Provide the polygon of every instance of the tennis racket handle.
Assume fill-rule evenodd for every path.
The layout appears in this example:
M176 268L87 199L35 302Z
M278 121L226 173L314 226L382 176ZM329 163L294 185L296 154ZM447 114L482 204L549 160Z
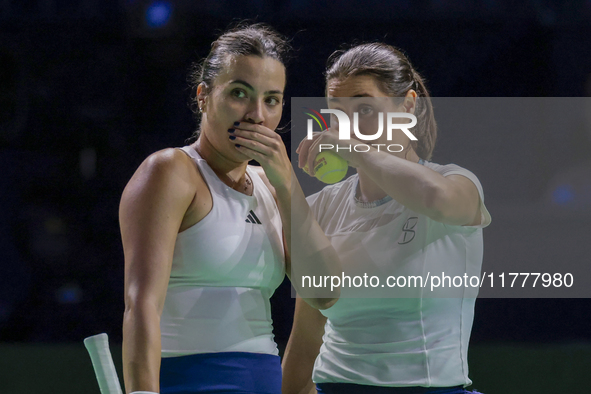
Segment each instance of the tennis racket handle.
M107 334L103 333L84 339L84 343L90 356L98 383L100 388L101 394L122 394L122 391L112 359L108 343L108 338Z

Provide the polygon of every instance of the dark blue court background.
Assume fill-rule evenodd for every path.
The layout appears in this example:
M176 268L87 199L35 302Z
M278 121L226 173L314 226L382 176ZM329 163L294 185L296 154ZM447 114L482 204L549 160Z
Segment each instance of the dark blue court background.
M113 343L120 343L123 308L123 257L118 228L118 203L123 188L141 161L155 150L182 145L196 127L188 103L187 71L191 63L206 55L215 36L234 20L248 18L269 23L293 40L294 58L289 65L287 96L323 96L323 70L328 55L345 43L380 40L404 49L436 97L591 97L591 1L513 0L461 1L454 0L386 1L200 1L84 0L28 1L0 0L0 341L4 343L79 343L85 336L107 331ZM575 191L591 187L591 172L586 172L591 158L591 127L585 126L549 134L534 127L522 130L531 141L510 155L500 150L492 161L482 162L478 151L496 136L473 134L474 149L451 130L442 130L433 160L440 163L453 162L475 171L482 183L494 224L485 231L485 251L494 249L508 223L495 219L495 212L538 202L545 198L557 208L580 212L578 223L561 223L560 231L590 231L591 203ZM554 343L590 341L591 335L590 303L588 299L479 299L471 343ZM289 335L294 307L288 283L281 285L272 301L277 342L283 347ZM528 248L535 248L536 242L552 242L553 222L532 226L525 220L511 223L513 233L528 235ZM589 244L564 250L564 259L590 259ZM524 156L538 170L521 174ZM502 177L512 172L524 178L518 185ZM288 98L283 125L291 118ZM505 250L507 256L523 250Z

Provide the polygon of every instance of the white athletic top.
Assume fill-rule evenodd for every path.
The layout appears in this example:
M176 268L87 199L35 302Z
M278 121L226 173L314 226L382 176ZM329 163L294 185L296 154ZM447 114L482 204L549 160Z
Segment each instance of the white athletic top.
M443 387L472 384L468 376L467 352L477 290L460 291L460 298L422 298L423 290L418 286L415 298L346 298L347 288L342 288L342 296L334 306L321 312L327 319L322 345L314 366L313 379L315 383L335 382L398 387L410 386ZM473 181L480 194L481 224L477 226L453 226L438 222L410 210L389 197L383 199L380 206L364 207L354 199L359 177L355 175L340 183L326 187L307 199L320 225L333 244L342 261L344 273L352 276L381 270L394 275L424 275L444 270L446 275L480 275L483 252L482 229L490 223L490 216L485 206L481 184L473 173L454 164L444 166L428 162L423 165L445 175L460 174Z
M224 184L192 147L182 147L183 151L193 158L211 193L213 204L212 210L198 223L177 235L171 273L161 320L162 358L200 353L219 352L243 352L264 353L278 355L278 350L273 337L269 298L285 277L284 252L282 238L282 224L279 212L271 192L254 170L247 168L247 172L253 182L253 195L249 196L238 192Z

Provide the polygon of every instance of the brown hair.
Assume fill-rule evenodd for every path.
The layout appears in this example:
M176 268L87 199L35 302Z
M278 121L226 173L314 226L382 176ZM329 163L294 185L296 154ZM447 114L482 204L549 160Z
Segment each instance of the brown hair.
M343 80L351 76L368 75L374 77L380 89L385 93L393 97L404 97L410 89L415 90L418 97L414 114L417 118L417 124L412 133L417 137L418 141L412 141L412 147L420 158L427 160L431 159L437 135L437 127L433 112L430 95L420 74L414 70L408 58L398 49L384 43L370 43L355 46L347 50L336 51L329 57L325 74L327 84L331 79Z
M212 88L216 78L223 70L229 56L247 56L252 55L260 57L270 57L286 65L291 47L288 41L271 27L263 23L250 24L241 23L222 34L213 44L207 57L201 61L192 65L190 71L189 82L192 89L191 108L199 125L201 116L199 109L196 92L199 85L204 82L206 91ZM199 126L194 136L198 136L200 126Z

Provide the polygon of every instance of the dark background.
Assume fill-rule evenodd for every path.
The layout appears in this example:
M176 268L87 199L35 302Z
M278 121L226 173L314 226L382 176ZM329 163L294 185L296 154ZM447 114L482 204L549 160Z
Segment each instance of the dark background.
M118 204L123 188L139 164L152 152L168 147L184 145L196 126L189 108L188 68L208 53L212 41L232 22L245 18L269 23L292 40L296 55L288 67L287 97L324 95L323 69L328 56L346 42L380 40L404 49L435 97L591 97L591 1L515 0L460 1L456 0L345 1L261 0L257 1L29 0L0 0L0 343L80 343L85 336L107 331L113 343L120 343L123 308L123 256L118 225ZM529 237L528 249L552 241L553 222L543 220L533 227L527 217L520 220L521 207L546 205L578 216L578 221L564 221L560 227L579 234L591 233L591 149L591 128L581 124L581 128L543 132L535 127L522 130L520 146L474 129L470 143L455 136L453 130L443 129L432 161L441 163L454 162L475 172L481 181L494 222L485 232L485 266L495 267L491 256L507 256L524 251L502 248L503 228L521 228ZM471 344L540 343L579 343L591 340L590 299L478 299ZM284 347L291 327L293 304L288 283L281 285L272 301L277 343ZM589 241L567 246L554 244L561 256L590 261ZM513 148L482 156L478 150L507 145ZM283 124L289 123L289 98L285 107Z

